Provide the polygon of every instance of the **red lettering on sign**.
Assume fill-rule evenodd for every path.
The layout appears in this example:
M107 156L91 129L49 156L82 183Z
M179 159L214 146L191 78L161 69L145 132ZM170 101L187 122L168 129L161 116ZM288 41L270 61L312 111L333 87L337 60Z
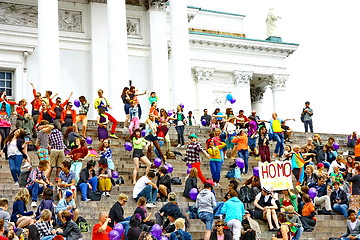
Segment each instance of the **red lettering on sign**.
M287 177L291 176L292 172L291 170L291 166L290 162L285 162L284 167L284 171L283 175L286 177Z
M262 168L262 172L261 170L262 174L262 175L263 180L264 178L268 178L269 176L268 170L268 166L267 165L263 165ZM266 175L266 176L263 175L267 174Z
M275 178L276 176L276 169L274 165L275 164L270 164L269 167L269 174L271 178Z

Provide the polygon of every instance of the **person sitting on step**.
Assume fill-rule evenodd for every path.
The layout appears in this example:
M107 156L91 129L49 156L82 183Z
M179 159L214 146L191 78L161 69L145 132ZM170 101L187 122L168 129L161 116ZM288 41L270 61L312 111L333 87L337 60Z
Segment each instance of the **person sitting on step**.
M145 197L147 202L146 207L153 208L151 207L156 207L156 204L155 204L158 191L158 186L157 188L156 184L151 181L155 176L155 174L153 171L149 171L146 175L141 177L136 183L133 190L133 198L134 198L136 202L140 197L144 196Z

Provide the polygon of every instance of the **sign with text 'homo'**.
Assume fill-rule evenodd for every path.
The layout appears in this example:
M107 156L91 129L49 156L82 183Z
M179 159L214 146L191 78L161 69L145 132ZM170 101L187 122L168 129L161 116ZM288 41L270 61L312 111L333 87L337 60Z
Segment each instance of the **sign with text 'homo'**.
M280 190L291 189L293 188L292 179L292 170L290 161L274 161L270 163L266 162L259 162L259 174L261 186L273 191Z

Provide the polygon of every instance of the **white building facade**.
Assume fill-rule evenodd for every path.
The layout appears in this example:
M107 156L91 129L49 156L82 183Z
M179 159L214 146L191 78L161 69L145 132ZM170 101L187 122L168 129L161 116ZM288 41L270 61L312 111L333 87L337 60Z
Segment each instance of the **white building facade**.
M297 49L297 44L270 41L247 38L243 33L244 15L214 11L186 5L186 1L180 0L106 0L1 0L0 5L0 90L6 90L8 96L18 101L24 98L31 102L33 98L29 83L34 83L37 90L43 93L47 90L51 90L65 99L71 90L75 99L81 95L85 95L90 103L97 97L97 89L103 89L113 108L110 113L121 121L124 115L123 106L120 96L124 86L134 85L139 91L156 92L159 99L159 107L174 109L177 104L183 103L186 111L192 110L196 114L201 114L203 109L208 108L210 113L216 106L223 110L228 107L238 110L243 109L247 115L254 108L261 116L263 101L273 101L273 110L283 114L284 92L288 78L285 59ZM226 100L226 94L232 94L237 101L233 104ZM138 97L146 110L149 104L146 97ZM95 119L96 113L93 108L90 113L90 118Z

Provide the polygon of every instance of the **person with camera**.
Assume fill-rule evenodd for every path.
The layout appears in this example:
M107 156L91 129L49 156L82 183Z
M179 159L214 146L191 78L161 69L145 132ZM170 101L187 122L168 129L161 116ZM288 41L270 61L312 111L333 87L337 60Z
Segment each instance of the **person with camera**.
M313 132L313 125L312 120L313 110L314 109L310 108L310 103L311 102L307 101L305 103L305 108L303 108L303 110L301 114L302 118L301 118L304 124L305 132L308 132L308 128L310 128L310 132L314 133Z
M105 240L109 239L108 235L112 228L108 225L110 221L111 223L111 217L110 219L108 213L104 212L103 212L99 214L99 221L98 223L94 225L92 232L92 240Z
M349 218L348 217L348 200L347 195L340 187L340 183L337 181L333 183L333 185L334 189L330 196L330 198L333 210L340 213L344 215L345 219Z
M64 195L64 198L60 199L57 206L55 210L55 212L58 216L58 219L63 223L64 223L63 218L63 214L65 211L69 211L73 216L73 220L76 221L79 215L79 211L76 206L75 201L73 198L73 193L70 191L66 191Z

